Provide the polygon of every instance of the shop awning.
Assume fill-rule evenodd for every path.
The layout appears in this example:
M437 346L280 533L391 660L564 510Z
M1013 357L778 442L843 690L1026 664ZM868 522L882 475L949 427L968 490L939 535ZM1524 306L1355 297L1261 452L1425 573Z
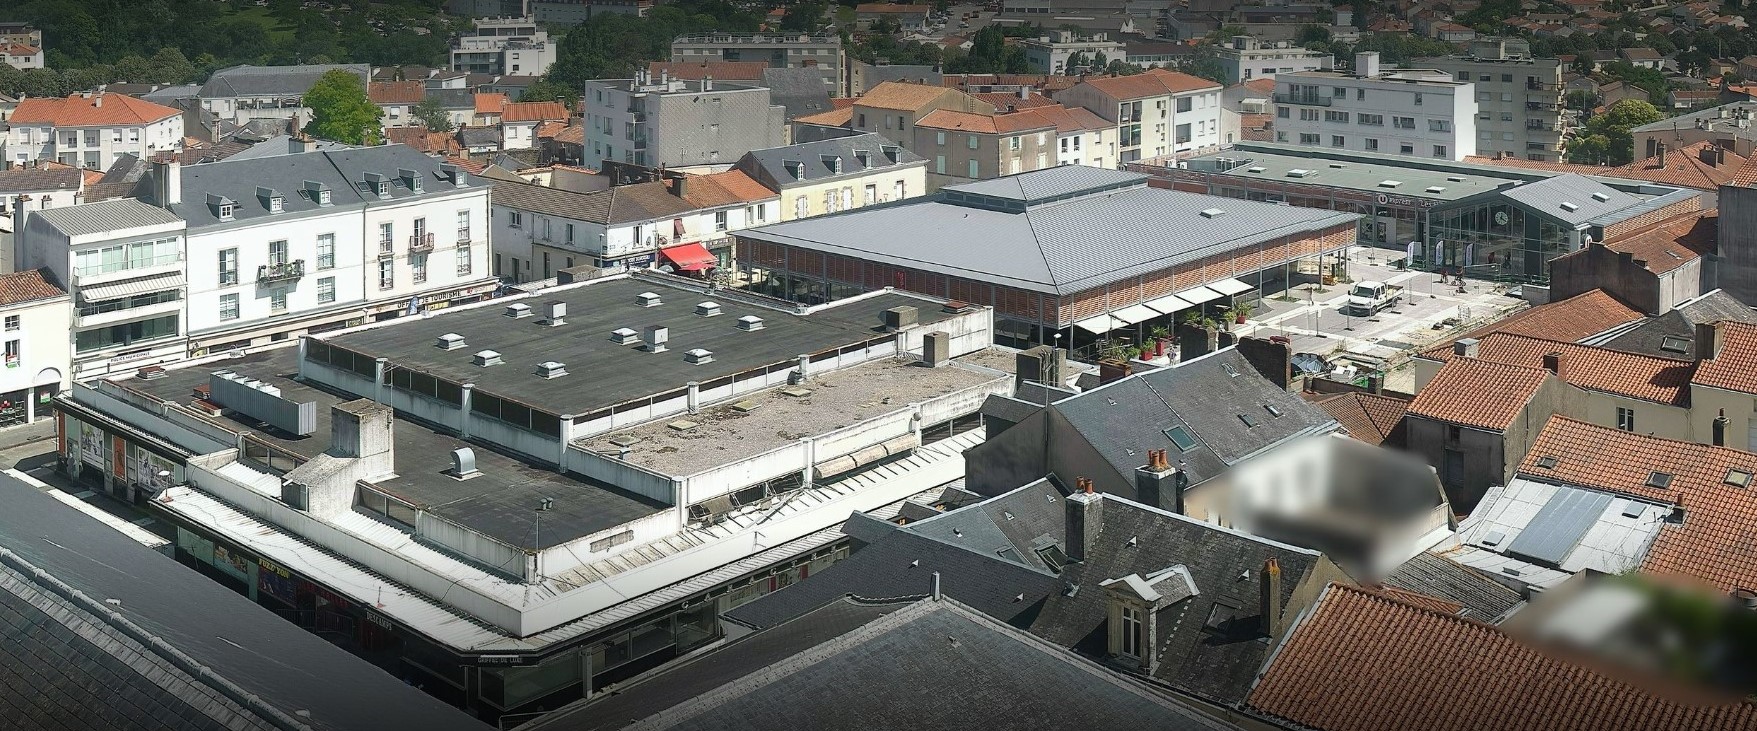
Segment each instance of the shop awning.
M1143 305L1138 304L1115 311L1112 316L1126 323L1131 325L1160 316L1159 312Z
M712 268L717 264L717 258L700 243L692 243L663 249L659 253L679 271L697 271Z
M1167 295L1144 303L1146 307L1150 308L1162 314L1172 314L1193 305L1175 295Z
M1255 289L1254 287L1237 279L1229 278L1208 284L1207 287L1226 296L1232 296Z
M1199 305L1211 301L1219 299L1224 295L1206 287L1199 287L1194 288L1177 293L1178 297L1188 302L1192 305Z
M1095 335L1102 335L1126 324L1107 314L1075 322L1074 327L1084 330Z
M79 291L81 299L86 302L97 302L117 299L150 292L182 287L185 283L185 276L181 274L170 274L82 288Z

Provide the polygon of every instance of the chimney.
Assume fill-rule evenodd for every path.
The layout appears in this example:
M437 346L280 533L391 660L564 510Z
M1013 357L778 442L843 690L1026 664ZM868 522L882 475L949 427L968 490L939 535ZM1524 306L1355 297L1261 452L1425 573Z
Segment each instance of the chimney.
M1453 343L1453 355L1458 356L1473 358L1477 357L1478 352L1479 342L1476 338L1463 338Z
M1702 148L1699 154L1699 158L1703 163L1712 167L1719 165L1718 147L1712 144Z
M713 89L713 79L711 75L704 75L704 76L701 82L701 91L706 92L711 92Z
M1667 147L1664 143L1660 143L1657 148L1658 166L1662 169L1664 169L1667 161Z
M1260 595L1261 629L1266 635L1273 637L1279 634L1282 628L1282 610L1281 571L1276 559L1272 557L1266 560L1262 568L1260 577Z
M101 108L103 101L103 96L101 93L93 97L94 105L93 103L94 108Z
M689 175L685 174L673 179L673 183L671 191L677 198L682 199L686 197L687 193Z
M1100 385L1108 384L1126 377L1132 374L1132 368L1127 361L1119 359L1104 359L1099 361L1099 371Z
M161 208L181 203L181 180L180 165L172 156L152 161L153 175L153 203Z
M1380 71L1379 67L1380 57L1377 51L1368 51L1355 54L1355 75L1364 78L1378 77Z
M1075 492L1065 499L1066 530L1067 542L1065 553L1075 561L1083 561L1087 555L1088 547L1094 544L1102 526L1102 497L1094 491L1091 479L1086 477L1078 477Z
M1542 358L1543 367L1547 370L1556 375L1559 380L1566 381L1568 375L1565 355L1561 351L1556 351L1545 354Z
M1018 98L1023 101L1028 101L1030 97L1030 87L1022 86L1018 90Z
M1148 450L1148 464L1135 469L1136 500L1141 503L1180 514L1184 512L1182 493L1176 478L1177 472L1169 463L1166 449Z
M1695 352L1695 360L1700 361L1713 359L1717 357L1720 350L1718 323L1696 323L1695 328L1694 344Z
M1724 409L1720 409L1717 417L1713 420L1712 427L1712 444L1715 446L1725 446L1726 436L1726 432L1729 421L1725 415Z

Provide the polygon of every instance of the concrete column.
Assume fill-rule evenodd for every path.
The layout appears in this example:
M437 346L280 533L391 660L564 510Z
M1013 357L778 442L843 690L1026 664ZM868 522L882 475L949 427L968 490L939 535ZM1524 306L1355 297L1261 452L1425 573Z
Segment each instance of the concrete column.
M807 490L813 486L813 467L815 463L815 445L812 438L807 437L800 440L804 448L804 463L802 471L802 487Z
M381 357L376 359L375 370L375 381L373 391L373 400L380 403L385 403L385 380L387 364L387 359Z
M687 394L686 399L687 409L687 413L693 415L697 413L699 409L699 382L695 381L691 381L687 383Z
M461 384L460 422L459 427L460 435L465 439L470 438L470 421L472 413L473 390L476 384L470 383Z
M306 376L305 372L308 342L308 336L302 336L298 339L297 366L297 379L301 381L305 380Z
M558 473L566 474L570 465L570 451L569 446L573 438L575 429L573 422L576 415L568 414L563 414L558 417L559 421L559 448L556 462Z

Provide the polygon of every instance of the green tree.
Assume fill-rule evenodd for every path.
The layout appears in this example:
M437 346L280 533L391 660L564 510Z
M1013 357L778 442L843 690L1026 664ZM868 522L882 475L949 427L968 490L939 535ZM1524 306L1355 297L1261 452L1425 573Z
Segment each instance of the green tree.
M1650 103L1633 99L1625 99L1610 106L1604 114L1597 115L1586 121L1584 134L1569 145L1569 160L1577 163L1620 165L1631 162L1635 156L1631 129L1663 119L1664 115Z
M536 81L526 88L517 100L522 102L553 101L560 102L572 109L577 103L579 94L571 87L552 81L546 77Z
M351 144L377 144L380 138L380 109L372 104L359 77L352 73L340 69L330 71L321 76L304 97L305 104L312 110L312 119L305 128L305 132L317 138Z
M1564 99L1564 105L1569 108L1581 111L1585 111L1590 109L1596 105L1596 95L1589 91L1583 90L1574 90L1568 92Z
M454 126L447 111L439 101L437 97L429 96L410 109L411 116L420 122L427 130L437 132L450 132L454 130Z
M1332 34L1327 27L1314 24L1301 25L1298 31L1295 42L1302 47L1315 43L1329 43L1332 39Z

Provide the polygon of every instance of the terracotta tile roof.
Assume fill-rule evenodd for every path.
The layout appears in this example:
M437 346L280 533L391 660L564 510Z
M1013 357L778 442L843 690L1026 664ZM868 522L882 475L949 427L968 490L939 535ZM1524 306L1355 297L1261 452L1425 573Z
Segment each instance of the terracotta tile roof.
M1151 69L1142 73L1129 76L1113 76L1089 78L1084 82L1113 98L1123 100L1180 93L1210 88L1220 88L1219 84L1210 80L1179 72L1162 69Z
M1462 604L1391 586L1382 585L1368 588L1364 586L1362 590L1376 592L1388 598L1404 602L1419 608L1451 615L1460 615L1463 609Z
M1242 86L1262 96L1271 96L1275 88L1275 80L1271 77L1254 79L1243 82Z
M43 269L34 269L0 275L0 306L12 305L35 300L61 296L67 293L53 283L52 276Z
M1729 151L1719 152L1725 159L1712 164L1702 159L1705 153L1714 158L1719 147L1710 141L1703 141L1672 151L1668 150L1662 167L1659 155L1600 172L1601 175L1646 181L1712 191L1732 181L1746 163L1746 159Z
M1059 106L1056 102L1040 94L1033 93L1022 99L1017 93L999 92L970 93L970 96L993 106L998 110L1015 109L1022 109L1052 106Z
M1745 700L1695 697L1657 690L1524 643L1489 624L1430 609L1364 589L1332 584L1279 650L1245 702L1254 709L1316 731L1477 731L1481 729L1547 731L1630 731L1664 728L1670 731L1728 731L1757 728L1757 706Z
M1714 358L1703 361L1699 364L1690 381L1694 384L1746 393L1757 394L1757 325L1727 321L1717 323L1718 351Z
M807 124L834 127L850 127L853 115L852 106L847 107L835 108L815 114L798 117L791 121Z
M856 100L856 105L875 108L908 111L917 111L950 91L945 87L890 81L886 81L874 87Z
M1414 399L1408 406L1407 413L1449 423L1498 431L1507 430L1551 374L1540 368L1511 365L1473 358L1452 358Z
M455 135L445 132L431 132L422 127L401 127L385 129L385 140L392 144L404 144L425 153L450 153L458 151Z
M169 117L181 115L181 111L124 95L100 93L87 98L76 93L65 98L53 97L28 98L19 102L9 121L13 124L49 124L60 127L103 126L137 126L156 122Z
M507 95L503 93L475 93L474 98L474 112L478 114L501 114L508 101Z
M830 100L832 109L851 109L857 100L856 98L848 97L837 97Z
M564 105L558 102L513 102L504 105L502 113L502 122L524 122L568 119L569 113Z
M583 126L575 125L570 125L554 133L553 138L557 143L566 143L583 145L584 139L584 130Z
M474 175L479 175L488 166L488 161L484 160L473 160L466 157L453 155L446 157L446 162L456 165L460 168Z
M1737 169L1729 184L1744 187L1750 187L1757 186L1757 156L1753 156Z
M1331 395L1313 394L1309 398L1345 428L1350 436L1360 441L1376 445L1384 444L1401 426L1411 402L1376 394L1351 392Z
M1721 590L1757 589L1757 484L1745 487L1728 484L1729 470L1757 471L1757 455L1734 449L1643 435L1557 416L1551 418L1521 465L1519 473L1534 478L1577 485L1682 505L1684 512L1682 523L1667 523L1648 551L1642 567L1645 571L1693 577L1713 584ZM1664 490L1646 485L1654 471L1673 476ZM1557 464L1546 468L1538 463L1552 457Z
M413 81L375 81L368 84L368 97L375 104L381 105L392 104L417 104L425 98L425 82L418 80Z
M1489 324L1460 336L1480 339L1492 332L1504 332L1565 341L1577 341L1644 318L1644 313L1626 305L1602 289L1595 289L1567 299L1527 308L1499 321ZM1453 349L1449 342L1423 352L1422 356L1434 360L1443 360Z
M685 188L684 199L696 207L709 208L776 199L778 195L739 169L707 175L691 176Z
M1541 369L1545 354L1560 353L1564 360L1563 379L1574 387L1675 406L1688 406L1692 362L1619 351L1503 332L1493 332L1479 338L1477 359L1530 369ZM1439 360L1456 360L1448 347L1442 354L1430 349L1423 356ZM1427 387L1431 388L1440 381L1437 376ZM1422 403L1419 394L1415 403Z
M1046 106L1037 106L1004 116L1036 117L1055 125L1059 134L1075 134L1083 132L1106 129L1115 126L1090 111L1081 107L1069 108L1060 105L1053 104Z
M11 44L6 49L6 55L25 57L34 56L42 52L39 48L23 44Z
M534 131L534 136L540 139L547 138L552 138L561 131L567 128L567 123L563 121L543 121L538 124Z
M1637 260L1646 262L1647 269L1656 274L1663 274L1707 254L1712 254L1715 247L1719 217L1717 208L1705 212L1674 218L1638 232L1605 242L1605 246L1613 251L1629 253Z
M719 80L746 81L762 80L764 69L768 68L768 64L760 61L723 61L677 62L653 61L648 63L648 70L651 76L656 79L667 73L671 78L687 80L700 80L709 76Z

